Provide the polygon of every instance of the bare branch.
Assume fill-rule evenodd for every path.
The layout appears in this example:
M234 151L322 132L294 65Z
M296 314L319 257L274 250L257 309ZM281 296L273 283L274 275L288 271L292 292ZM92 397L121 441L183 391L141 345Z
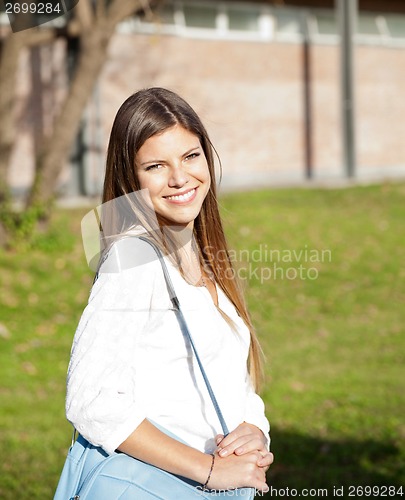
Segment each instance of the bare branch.
M76 6L74 10L75 14L75 18L78 22L82 33L85 33L86 31L91 29L94 23L94 13L89 0L80 0Z
M142 7L142 0L112 0L108 12L108 16L109 22L115 25L136 12ZM149 4L148 0L143 0L146 2Z
M148 19L152 19L154 15L149 0L140 0L141 6L145 12L147 20Z
M33 46L44 44L51 42L55 37L55 29L45 29L41 28L41 29L35 28L37 29L28 30L25 32L25 36L24 45L32 47Z
M98 20L104 18L105 18L106 10L105 1L107 0L96 0L96 16Z
M67 27L67 34L72 37L79 36L82 32L81 24L77 18L76 16L75 18L71 19L68 24Z

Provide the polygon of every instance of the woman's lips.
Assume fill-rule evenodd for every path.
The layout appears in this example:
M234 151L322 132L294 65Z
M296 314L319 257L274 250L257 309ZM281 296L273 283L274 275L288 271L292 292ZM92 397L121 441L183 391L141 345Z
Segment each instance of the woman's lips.
M164 197L169 203L178 204L185 204L189 203L195 199L197 192L198 188L194 188L182 194L178 194Z

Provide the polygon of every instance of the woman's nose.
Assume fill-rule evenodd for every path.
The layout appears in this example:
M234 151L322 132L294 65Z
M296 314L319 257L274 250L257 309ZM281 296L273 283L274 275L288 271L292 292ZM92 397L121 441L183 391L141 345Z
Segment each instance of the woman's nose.
M170 187L181 187L185 185L189 180L189 177L186 171L182 165L177 165L173 167L172 167L170 171L169 184Z

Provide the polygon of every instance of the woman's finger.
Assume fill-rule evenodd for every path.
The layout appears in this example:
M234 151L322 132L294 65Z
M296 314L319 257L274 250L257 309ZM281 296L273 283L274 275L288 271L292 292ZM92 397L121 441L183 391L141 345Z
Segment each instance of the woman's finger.
M241 438L250 439L256 437L260 439L261 435L254 431L255 428L248 424L244 423L241 424L235 429L226 436L221 442L221 448L225 448L232 444L237 440Z
M220 443L220 445L218 448L219 453L221 457L224 457L234 453L237 448L242 446L247 442L249 441L249 437L241 436L243 437L235 438L234 440L227 442L229 435Z
M240 445L236 447L235 448L234 452L236 455L240 455L252 452L253 451L258 451L263 455L267 454L269 452L268 451L262 440L257 437L252 437L251 439L247 440Z
M259 451L262 455L267 453L267 450L263 443L260 439L255 436L249 436L243 436L237 439L226 446L221 445L219 448L219 456L224 457L234 453L237 455L241 455L255 451Z
M274 461L274 457L273 453L269 452L267 454L263 456L257 461L257 465L262 468L264 468L267 470Z
M218 434L215 438L216 445L218 446L224 438L224 435L222 434Z

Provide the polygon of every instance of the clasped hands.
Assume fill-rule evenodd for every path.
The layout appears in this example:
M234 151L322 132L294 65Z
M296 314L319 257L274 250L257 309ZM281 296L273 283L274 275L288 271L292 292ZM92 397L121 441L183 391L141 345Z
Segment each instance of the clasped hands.
M266 492L268 489L266 482L266 472L273 462L274 458L273 454L267 450L267 440L262 431L254 425L244 422L225 437L220 434L216 436L216 441L217 447L215 454L219 460L216 461L216 467L221 468L222 459L228 459L233 457L232 462L238 456L246 465L246 479L247 483L243 485L253 487Z

